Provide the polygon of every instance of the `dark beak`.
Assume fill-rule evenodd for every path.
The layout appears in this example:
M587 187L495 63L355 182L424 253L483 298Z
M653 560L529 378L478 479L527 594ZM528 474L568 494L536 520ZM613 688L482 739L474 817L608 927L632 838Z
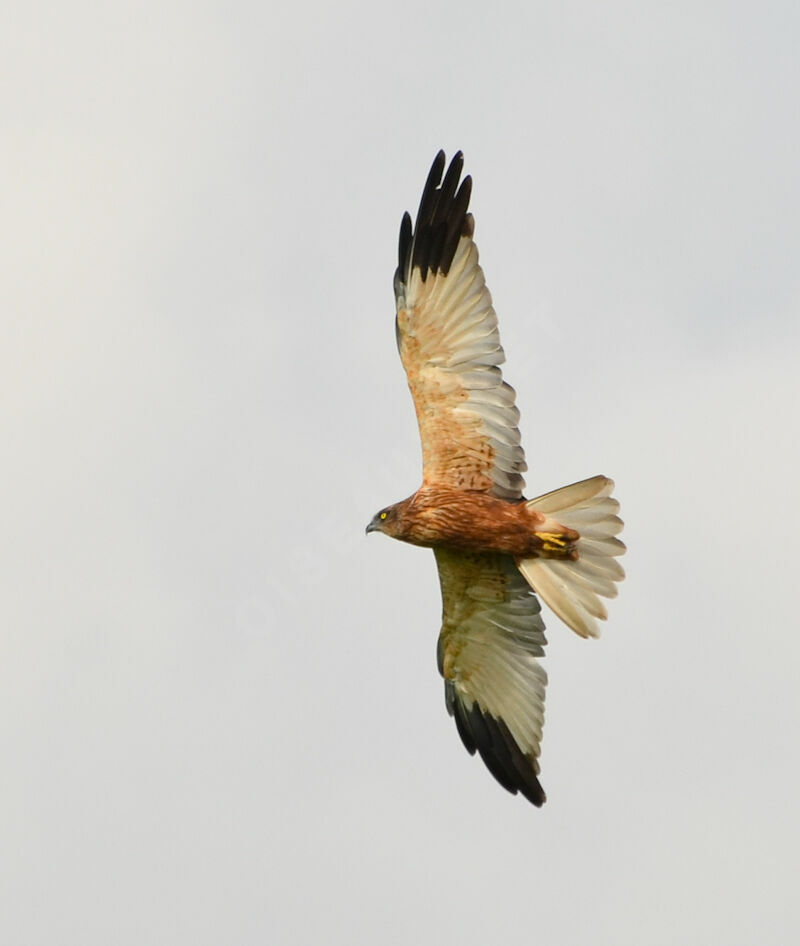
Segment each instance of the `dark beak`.
M377 518L373 518L373 519L367 526L365 535L376 531L380 531L380 526L379 522Z

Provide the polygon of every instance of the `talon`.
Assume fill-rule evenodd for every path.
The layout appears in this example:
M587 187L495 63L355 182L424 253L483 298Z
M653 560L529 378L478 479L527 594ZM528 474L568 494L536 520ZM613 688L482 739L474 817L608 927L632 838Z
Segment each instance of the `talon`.
M542 550L551 553L555 556L569 558L573 560L577 557L577 552L570 546L573 541L572 535L576 539L580 536L571 529L564 533L537 533L538 537L543 541Z

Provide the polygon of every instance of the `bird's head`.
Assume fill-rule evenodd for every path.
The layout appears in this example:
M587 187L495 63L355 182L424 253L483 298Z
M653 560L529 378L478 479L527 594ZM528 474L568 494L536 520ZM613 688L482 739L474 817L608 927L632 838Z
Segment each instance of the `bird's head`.
M378 531L386 534L392 536L396 535L397 529L399 524L398 519L398 505L392 505L377 512L367 526L366 531L367 534Z

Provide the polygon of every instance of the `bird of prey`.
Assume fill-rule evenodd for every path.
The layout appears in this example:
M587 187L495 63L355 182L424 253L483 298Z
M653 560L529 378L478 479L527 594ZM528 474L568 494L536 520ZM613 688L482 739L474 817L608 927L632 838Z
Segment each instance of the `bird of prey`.
M583 638L599 636L597 621L608 616L601 597L613 597L624 572L617 559L626 549L617 536L622 527L611 479L599 475L528 500L523 496L525 463L520 437L514 391L503 379L499 365L505 360L492 304L473 239L474 219L468 211L472 178L461 179L464 156L457 152L445 173L446 155L440 150L429 172L414 226L408 213L403 216L399 240L399 263L394 279L397 343L415 407L422 442L423 474L421 487L409 498L379 510L366 528L435 551L443 602L442 625L438 642L438 665L445 682L445 704L469 753L478 753L501 786L540 807L546 798L538 777L547 675L539 663L546 641L537 593L563 622Z

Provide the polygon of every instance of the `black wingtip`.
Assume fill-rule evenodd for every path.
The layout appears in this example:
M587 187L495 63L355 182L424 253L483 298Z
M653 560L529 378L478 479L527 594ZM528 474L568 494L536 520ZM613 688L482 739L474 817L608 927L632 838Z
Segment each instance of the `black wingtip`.
M444 150L440 149L437 153L432 163L426 184L426 190L432 183L434 187L438 186L442 176L446 162L446 156Z
M415 223L412 229L410 216L405 214L400 228L398 277L405 283L414 268L418 268L424 282L429 272L447 274L453 261L460 237L472 234L472 217L467 213L471 192L472 179L468 176L459 183L463 169L463 154L460 150L454 155L445 174L446 157L444 151L440 150L433 161L424 186Z
M522 752L504 721L482 710L476 700L468 711L456 693L453 703L453 712L459 734L466 749L472 754L477 750L492 775L506 790L513 794L520 793L536 807L541 807L546 800L546 795L538 779L536 761Z
M409 213L405 212L402 218L399 237L399 247L398 270L402 275L405 266L405 262L411 251L412 238L413 230L411 217Z

